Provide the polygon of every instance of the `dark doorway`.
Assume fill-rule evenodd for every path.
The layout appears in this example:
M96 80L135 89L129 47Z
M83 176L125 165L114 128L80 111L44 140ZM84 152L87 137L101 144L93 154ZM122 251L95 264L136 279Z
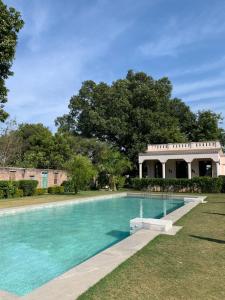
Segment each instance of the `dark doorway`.
M162 166L161 162L157 161L155 164L155 178L162 178Z
M208 160L209 161L199 161L199 176L207 176L212 177L212 161Z
M188 178L188 167L186 162L184 161L176 161L176 178Z

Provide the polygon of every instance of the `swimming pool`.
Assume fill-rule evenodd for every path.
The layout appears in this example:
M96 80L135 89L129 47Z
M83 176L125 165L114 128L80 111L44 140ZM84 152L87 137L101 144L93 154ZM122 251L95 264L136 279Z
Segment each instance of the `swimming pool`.
M11 215L0 216L0 290L4 290L21 296L26 294L91 257L95 254L129 236L129 221L134 218L140 216L140 208L142 202L143 210L143 217L161 218L165 213L169 213L184 205L184 201L176 199L162 200L158 198L148 198L133 196L127 196L98 201L84 201L81 203L48 208Z

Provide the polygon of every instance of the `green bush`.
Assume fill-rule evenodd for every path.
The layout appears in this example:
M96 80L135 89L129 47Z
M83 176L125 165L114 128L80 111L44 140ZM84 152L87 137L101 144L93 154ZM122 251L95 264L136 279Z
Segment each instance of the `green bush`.
M117 176L116 181L116 185L117 189L120 189L124 187L126 179L124 176Z
M16 189L14 196L15 197L23 197L24 196L23 191L22 189Z
M2 190L0 190L0 199L3 199L4 198L4 194Z
M64 192L64 187L62 186L52 186L54 187L49 187L48 189L48 193L51 194L63 194Z
M49 191L45 188L37 188L35 191L35 195L43 195L47 193Z
M22 189L23 191L24 196L30 196L35 195L35 193L38 183L38 181L34 180L22 180L18 181L19 183L19 189Z
M2 198L7 198L14 197L15 194L18 187L18 182L16 181L3 180L1 181L0 182L0 190L2 191L1 194L3 195Z
M222 181L222 187L221 192L224 193L225 193L225 176L221 175L220 177Z
M191 192L214 193L218 193L222 191L223 182L222 178L200 177L195 177L191 179L173 179L151 178L141 178L143 179L136 178L132 179L132 187L138 190L145 190L167 192L169 191L174 192Z
M69 181L64 181L61 186L65 187L64 188L64 192L67 193L73 193L75 192L74 187L72 181L68 180Z

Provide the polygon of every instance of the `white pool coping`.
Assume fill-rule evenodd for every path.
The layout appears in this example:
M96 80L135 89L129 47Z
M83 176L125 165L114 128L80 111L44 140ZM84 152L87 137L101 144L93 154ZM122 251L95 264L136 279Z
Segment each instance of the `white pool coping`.
M54 300L58 299L69 300L73 300L89 289L92 286L141 249L157 236L162 233L158 231L142 229L132 235L94 256L82 263L72 268L68 271L55 278L24 296L20 297L9 293L5 291L0 291L0 300ZM92 201L109 199L117 197L147 195L144 193L135 193L123 192L125 193L120 193L101 196L87 197L79 199L75 199L49 203L33 205L29 205L21 207L15 208L0 209L0 216L32 211L45 208L76 204L86 201ZM174 223L173 224L200 203L203 203L206 198L205 196L193 196L177 195L175 194L170 196L173 197L185 199L185 205L179 208L161 219L170 220ZM172 230L167 232L167 234L175 234L181 228L177 226L173 226ZM154 193L150 196L156 196Z

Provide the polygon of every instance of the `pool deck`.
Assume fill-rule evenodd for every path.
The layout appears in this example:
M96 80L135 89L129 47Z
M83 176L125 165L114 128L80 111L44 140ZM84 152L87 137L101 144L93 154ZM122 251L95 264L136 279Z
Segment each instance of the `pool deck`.
M158 231L141 229L132 235L94 256L89 259L50 281L26 295L21 297L13 295L4 291L0 291L0 300L54 300L56 299L71 300L75 299L117 267L123 262L133 255L160 234L174 235L182 228L179 226L173 226L172 229L164 233ZM91 201L109 199L115 197L119 197L129 195L144 195L141 193L119 193L121 194L101 196L83 198L82 200L70 200L54 203L28 206L20 208L10 208L0 210L0 215L11 214L49 207L79 203L85 201ZM184 196L179 195L178 197L185 198L185 205L181 207L161 219L170 220L174 223L200 203L204 203L206 197L202 196L198 197Z

